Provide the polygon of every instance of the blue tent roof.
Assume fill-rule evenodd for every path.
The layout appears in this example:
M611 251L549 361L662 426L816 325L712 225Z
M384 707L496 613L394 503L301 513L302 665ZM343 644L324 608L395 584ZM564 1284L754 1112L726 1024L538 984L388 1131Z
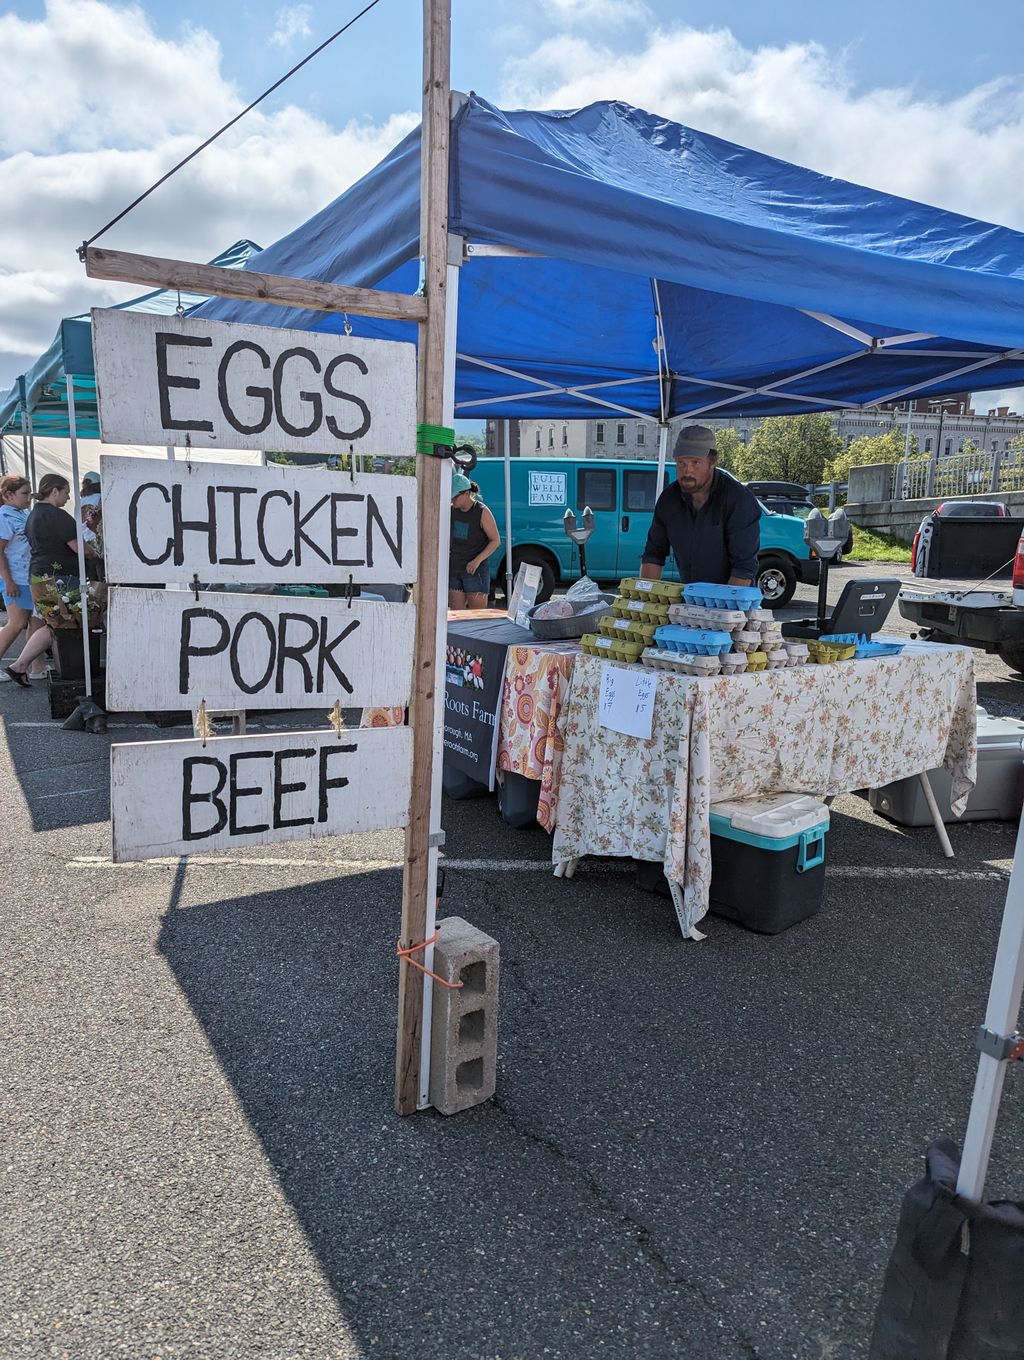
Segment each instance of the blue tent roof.
M471 94L453 116L449 229L467 241L467 261L460 273L456 410L459 416L586 418L616 410L643 416L784 414L1024 382L1024 234L830 178L611 101L568 112L502 111ZM418 280L419 131L415 131L351 190L245 265L269 273L412 292ZM199 316L340 332L343 317L214 298L197 309ZM355 334L415 339L414 326L351 317ZM509 246L529 254L496 257L473 249L482 244Z
M32 412L33 434L42 437L67 437L69 432L65 379L70 374L74 379L77 434L84 438L99 438L96 390L90 312L64 319L50 346L27 373L0 400L0 432L19 423L22 381L27 408ZM187 309L203 301L206 294L180 293L175 290L158 290L115 306L120 309L167 315L174 314L179 302ZM261 249L250 240L237 242L210 262L223 267L239 268Z

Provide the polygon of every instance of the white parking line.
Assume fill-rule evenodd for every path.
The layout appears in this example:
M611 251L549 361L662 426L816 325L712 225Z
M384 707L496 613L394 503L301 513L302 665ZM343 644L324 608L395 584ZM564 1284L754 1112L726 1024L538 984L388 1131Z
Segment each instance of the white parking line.
M299 868L370 872L401 869L403 861L396 859L373 860L294 857L257 857L238 854L230 856L207 855L188 859L188 869L221 868ZM880 866L852 866L828 866L827 875L832 878L934 878L949 881L1005 881L1009 873L999 870L963 870L940 867ZM441 867L455 871L510 873L553 873L551 860L505 860L442 858ZM107 856L77 856L66 863L68 869L132 870L153 867L177 867L180 862L175 856L116 864ZM634 872L633 862L593 859L586 864L587 872L610 873Z

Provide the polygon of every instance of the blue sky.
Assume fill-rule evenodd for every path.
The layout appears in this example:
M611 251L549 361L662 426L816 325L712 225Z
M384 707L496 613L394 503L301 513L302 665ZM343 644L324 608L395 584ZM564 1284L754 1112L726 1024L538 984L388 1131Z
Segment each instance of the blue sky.
M821 171L1024 229L1024 197L1020 189L1024 120L1024 37L1019 0L975 0L970 7L947 0L796 0L670 3L666 0L453 0L453 84L508 106L569 107L612 96ZM361 7L360 0L298 3L253 0L14 0L0 14L0 202L0 388L7 386L49 342L62 316L126 295L83 278L73 247ZM370 14L106 239L110 245L204 260L244 235L266 245L310 215L368 169L418 120L421 0L382 0Z

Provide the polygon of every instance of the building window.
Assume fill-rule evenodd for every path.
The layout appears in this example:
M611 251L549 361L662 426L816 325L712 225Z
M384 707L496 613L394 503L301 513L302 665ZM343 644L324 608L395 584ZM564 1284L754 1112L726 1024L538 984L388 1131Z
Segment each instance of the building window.
M568 446L568 434L567 425L563 424L562 429L561 444L564 449Z
M621 445L625 443L625 425L620 423L616 425L616 444Z
M636 437L637 446L640 447L644 446L646 441L645 434L645 427L642 423L638 423Z
M595 442L598 444L604 444L605 440L605 426L603 422L596 422L596 429Z
M932 444L931 438L926 438L924 446L924 453L930 453Z
M541 447L541 434L539 426L536 431L535 438L535 447L536 451L540 451Z
M554 431L553 427L549 427L548 436L548 448L553 450L554 444Z
M945 455L948 457L951 453L951 447L952 441L948 438L945 444Z

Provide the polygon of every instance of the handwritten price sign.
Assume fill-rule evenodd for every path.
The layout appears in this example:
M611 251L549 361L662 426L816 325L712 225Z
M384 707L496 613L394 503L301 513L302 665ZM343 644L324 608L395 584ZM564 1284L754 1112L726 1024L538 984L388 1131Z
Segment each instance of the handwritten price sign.
M647 670L629 668L608 664L602 670L599 710L599 721L605 728L646 740L651 738L653 716L658 680L657 675Z

